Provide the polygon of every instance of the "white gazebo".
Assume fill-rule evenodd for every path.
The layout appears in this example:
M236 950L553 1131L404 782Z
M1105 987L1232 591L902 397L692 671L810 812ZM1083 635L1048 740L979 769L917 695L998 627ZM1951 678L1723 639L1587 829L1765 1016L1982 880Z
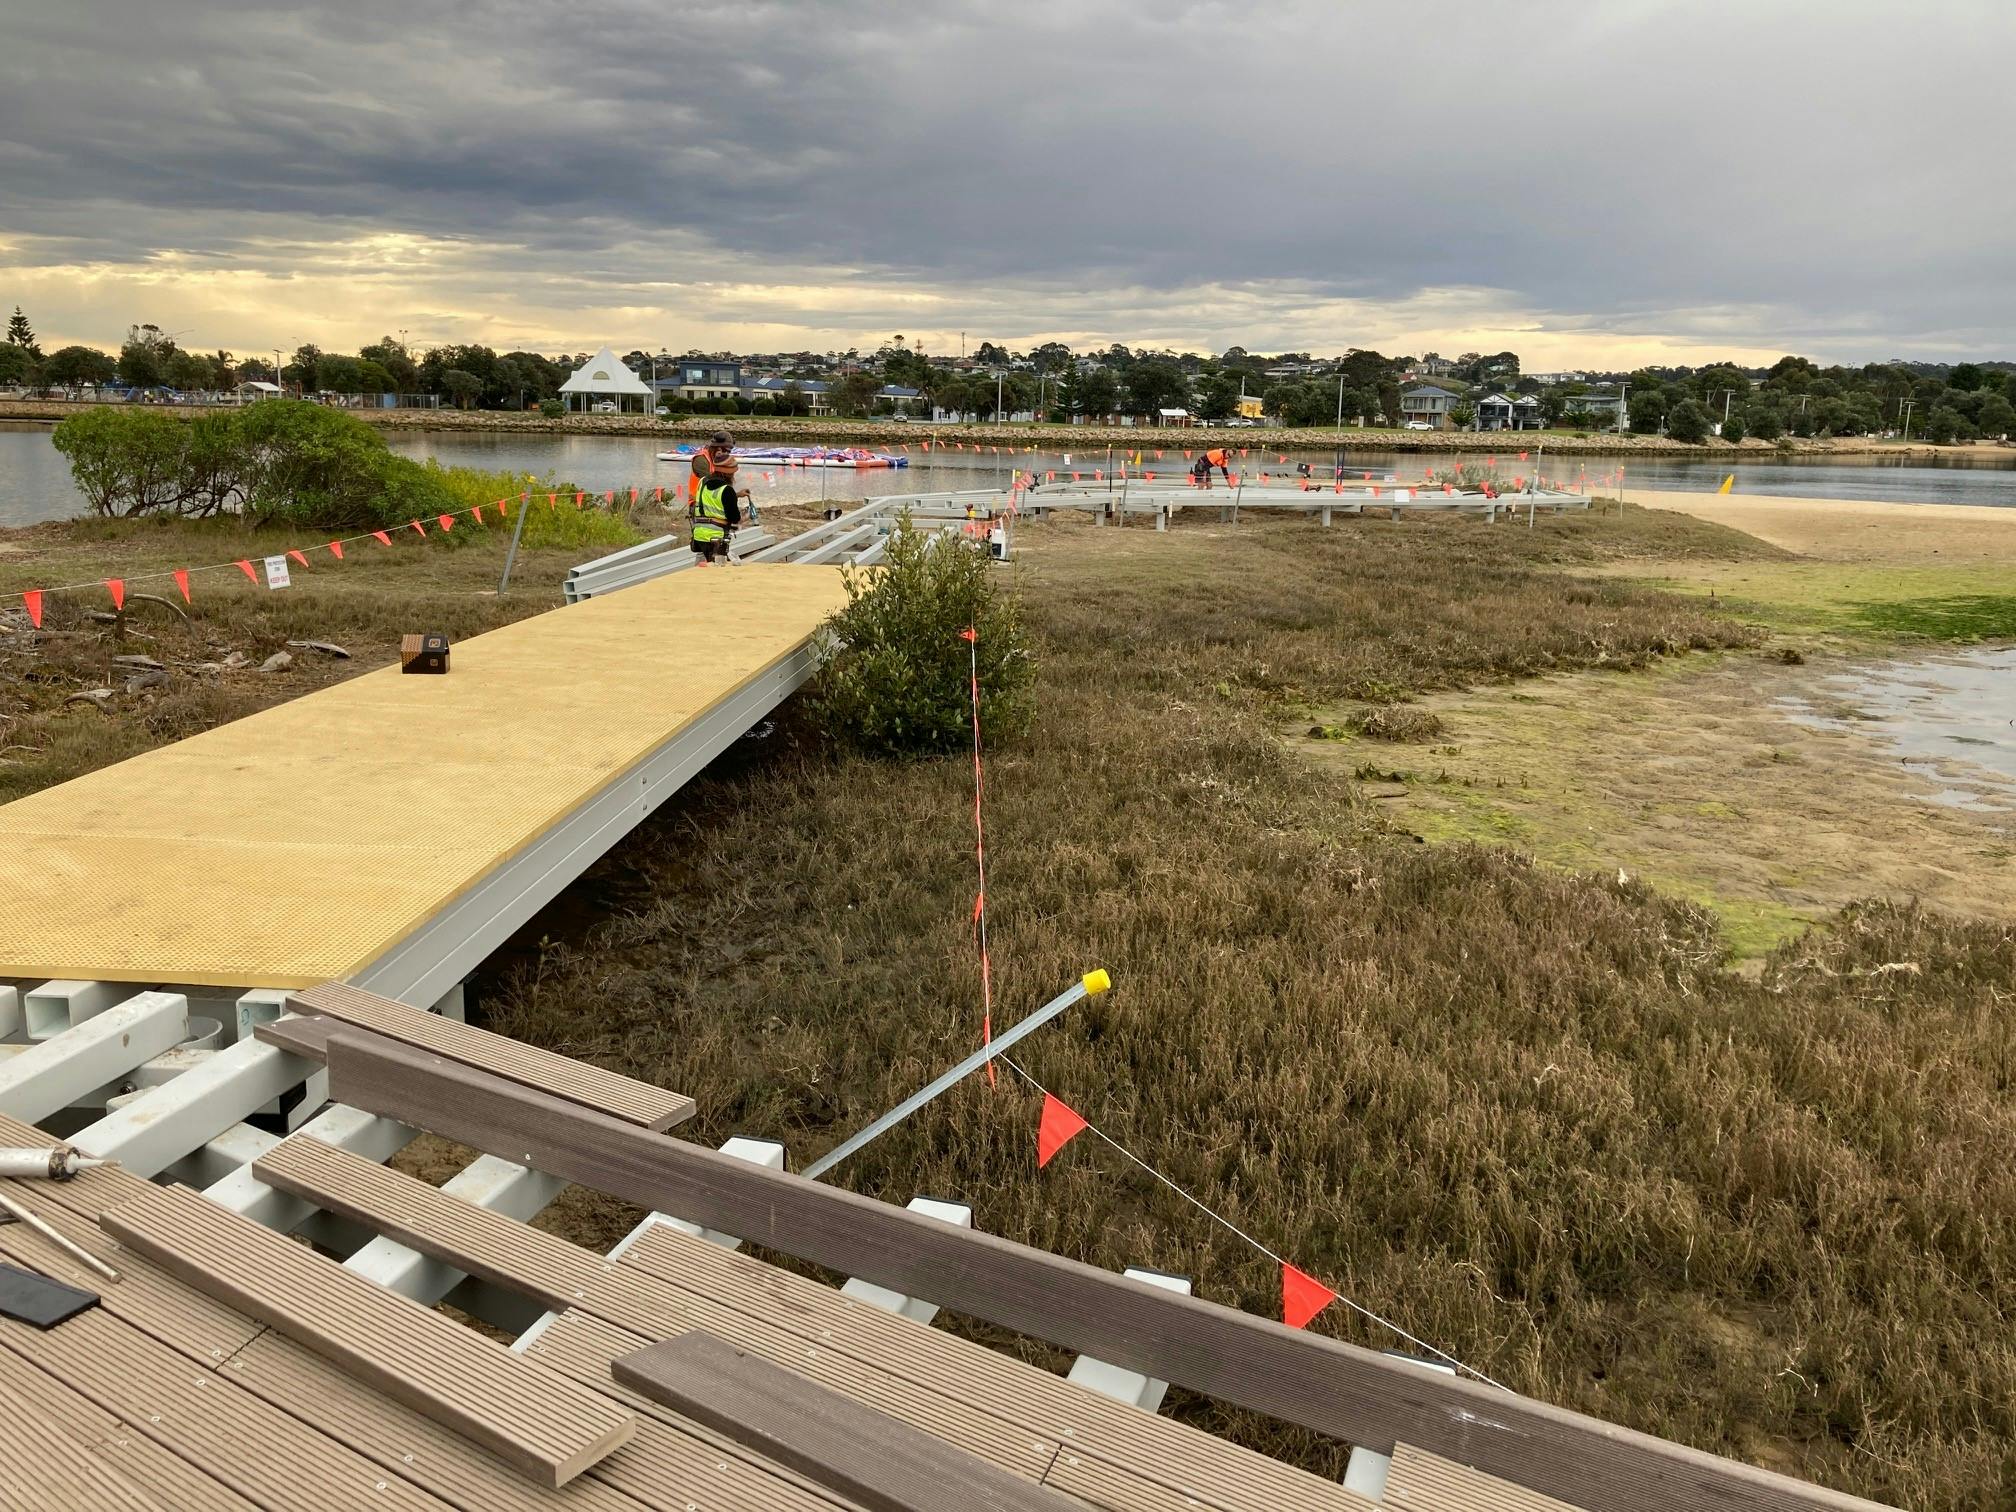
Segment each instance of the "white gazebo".
M594 412L601 405L613 405L616 412L651 413L655 406L655 397L651 388L605 346L561 384L559 391L570 412Z

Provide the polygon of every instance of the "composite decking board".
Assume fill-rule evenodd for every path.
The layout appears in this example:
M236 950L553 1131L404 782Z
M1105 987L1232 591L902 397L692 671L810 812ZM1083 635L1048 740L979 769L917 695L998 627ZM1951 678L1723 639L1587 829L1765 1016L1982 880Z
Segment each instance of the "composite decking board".
M423 1511L448 1505L407 1482L392 1478L358 1452L317 1431L98 1308L47 1334L12 1324L0 1324L0 1344L54 1374L134 1430L177 1453L246 1498L281 1512L324 1512L333 1505Z
M1572 1505L1426 1453L1404 1443L1395 1446L1381 1502L1398 1512L1583 1512Z
M693 1115L694 1099L611 1071L343 984L331 982L290 995L289 1005L295 1012L326 1016L444 1056L652 1130L662 1130Z
M933 1434L1000 1470L1038 1483L1053 1463L1060 1444L894 1376L879 1373L842 1354L799 1345L766 1357L800 1371L824 1388L873 1403L917 1431ZM614 1324L578 1306L560 1314L528 1347L526 1354L564 1374L607 1392L625 1405L650 1414L665 1412L620 1383L609 1386L614 1361L664 1337L660 1326L640 1323L639 1332ZM679 1334L714 1320L734 1326L742 1320L696 1308ZM741 1336L775 1349L781 1336L773 1331L749 1330L744 1323Z
M87 1434L52 1413L38 1397L19 1390L0 1377L0 1421L6 1425L0 1436L0 1507L13 1512L44 1512L51 1508L87 1508L116 1512L176 1512L97 1454Z
M0 1348L0 1380L33 1400L91 1446L100 1459L121 1472L168 1509L203 1508L207 1512L250 1512L255 1505L170 1449L141 1434L60 1379L6 1348Z
M156 1189L101 1214L100 1224L122 1243L216 1299L269 1325L499 1456L542 1484L560 1486L628 1438L636 1419L444 1316L404 1298L185 1189Z
M203 1364L214 1364L227 1358L265 1329L264 1325L194 1290L119 1246L90 1219L57 1204L51 1197L57 1183L17 1183L9 1194L66 1238L120 1271L121 1281L109 1282L23 1223L0 1225L0 1254L66 1283L98 1292L102 1309Z
M794 1469L871 1512L1070 1512L1067 1499L965 1453L949 1443L705 1333L692 1332L619 1357L612 1370L616 1381L724 1434L767 1459Z
M1872 1503L1467 1380L1442 1376L1365 1349L1141 1282L670 1138L659 1137L530 1089L390 1042L372 1043L338 1033L328 1043L332 1093L340 1099L657 1211L677 1212L687 1220L1202 1393L1385 1453L1402 1440L1577 1504L1631 1512L1659 1512L1692 1502L1769 1512L1870 1508Z
M950 1439L1017 1474L1042 1475L1063 1447L1073 1452L1063 1473L1116 1488L1107 1505L1148 1508L1163 1505L1163 1493L1227 1509L1361 1509L1366 1503L1331 1483L1191 1428L1113 1401L1005 1356L659 1224L644 1230L619 1263L459 1199L396 1171L297 1133L254 1163L260 1178L453 1266L560 1310L572 1308L614 1326L599 1333L570 1316L548 1327L527 1352L593 1384L624 1348L698 1327ZM601 1357L555 1357L562 1342L595 1344Z
M425 1415L387 1398L291 1340L269 1330L219 1366L220 1373L271 1404L349 1444L388 1471L457 1506L491 1512L641 1512L647 1505L588 1474L554 1490L536 1485ZM614 1453L630 1452L627 1444Z
M678 573L480 634L456 645L448 676L403 677L395 665L365 673L0 807L0 843L34 885L0 892L0 975L291 988L349 976L382 956L585 804L626 780L658 749L804 647L845 597L840 568L745 563L732 572ZM278 814L271 794L315 795Z

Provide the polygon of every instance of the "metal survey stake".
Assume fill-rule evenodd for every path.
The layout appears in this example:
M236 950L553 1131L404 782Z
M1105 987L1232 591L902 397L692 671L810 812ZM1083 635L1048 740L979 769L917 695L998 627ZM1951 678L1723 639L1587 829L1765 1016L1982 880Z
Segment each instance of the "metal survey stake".
M1110 979L1104 970L1094 970L1066 991L954 1066L915 1094L806 1167L801 1174L808 1179L817 1179L827 1170L883 1134L956 1083L1080 1001L1103 993L1110 988Z

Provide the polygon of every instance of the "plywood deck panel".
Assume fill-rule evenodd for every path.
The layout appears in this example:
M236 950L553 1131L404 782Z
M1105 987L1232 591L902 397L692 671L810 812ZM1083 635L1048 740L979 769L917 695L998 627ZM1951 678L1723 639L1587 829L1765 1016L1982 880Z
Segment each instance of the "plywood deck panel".
M202 1291L278 1329L358 1378L424 1412L547 1486L561 1486L626 1440L636 1419L452 1320L413 1303L185 1189L157 1189L102 1214L99 1222L114 1237Z
M694 1100L606 1069L333 981L289 996L289 1006L297 1013L320 1015L419 1047L652 1130L662 1130L693 1115Z
M1103 1506L1147 1509L1186 1504L1258 1509L1364 1509L1368 1504L1336 1485L1185 1426L1112 1401L995 1352L660 1225L640 1236L620 1263L458 1199L413 1178L297 1133L254 1163L260 1178L469 1273L533 1298L553 1310L578 1309L545 1329L526 1353L591 1385L604 1384L611 1360L639 1343L702 1329L945 1438L1001 1467L1066 1487ZM649 1267L631 1263L642 1249L653 1258Z
M292 988L345 977L369 964L579 806L629 772L678 731L802 647L844 596L840 568L748 563L729 571L679 573L503 627L458 644L448 676L403 676L395 666L373 671L0 807L0 844L32 885L0 894L0 975Z
M1400 1443L1394 1449L1382 1502L1398 1512L1581 1512L1574 1506Z
M67 1383L132 1429L178 1454L246 1498L282 1512L324 1512L335 1506L423 1512L448 1505L406 1482L389 1476L362 1455L305 1425L99 1309L46 1333L0 1320L0 1345Z
M44 1512L51 1508L87 1508L116 1512L175 1512L95 1453L87 1437L48 1410L38 1398L0 1379L0 1421L6 1425L0 1436L0 1507L12 1512Z
M1071 1512L1068 1500L966 1454L953 1445L707 1334L692 1332L622 1356L614 1366L615 1379L778 1463L791 1467L869 1512Z

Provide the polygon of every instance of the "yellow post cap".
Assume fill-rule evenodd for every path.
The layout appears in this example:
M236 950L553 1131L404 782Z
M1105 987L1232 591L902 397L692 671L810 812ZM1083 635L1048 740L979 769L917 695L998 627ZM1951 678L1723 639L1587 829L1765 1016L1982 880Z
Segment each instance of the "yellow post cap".
M1110 989L1111 983L1108 973L1103 969L1094 969L1083 977L1081 983L1088 996L1096 996L1104 993Z

